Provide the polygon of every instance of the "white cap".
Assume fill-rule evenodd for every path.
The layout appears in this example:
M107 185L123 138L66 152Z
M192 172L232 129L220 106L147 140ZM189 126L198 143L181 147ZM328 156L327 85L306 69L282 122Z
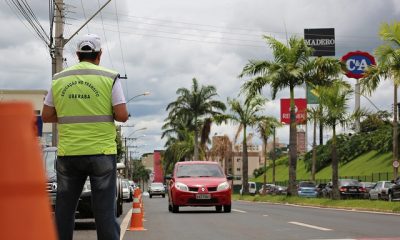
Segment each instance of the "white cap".
M100 37L95 34L87 34L80 38L80 39L77 44L77 52L99 52L101 49L101 44Z

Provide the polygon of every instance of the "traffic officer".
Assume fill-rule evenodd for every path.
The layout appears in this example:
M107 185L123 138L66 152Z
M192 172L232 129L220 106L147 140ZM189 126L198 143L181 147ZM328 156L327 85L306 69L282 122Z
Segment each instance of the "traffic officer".
M94 34L87 34L78 41L77 48L77 55L79 59L79 63L54 75L51 87L45 99L42 114L43 122L58 123L58 157L56 166L57 172L57 191L55 215L57 228L60 240L71 240L73 235L76 208L85 182L88 176L91 184L92 202L92 207L96 224L98 240L120 240L120 227L116 220L115 210L116 178L116 129L114 121L125 122L128 118L128 113L126 107L126 102L119 79L119 74L114 71L99 66L102 53L100 38Z

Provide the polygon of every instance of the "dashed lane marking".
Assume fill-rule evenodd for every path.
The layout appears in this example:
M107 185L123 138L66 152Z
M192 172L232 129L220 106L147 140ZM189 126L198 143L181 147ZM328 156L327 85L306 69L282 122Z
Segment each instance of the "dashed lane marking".
M242 213L246 213L248 212L236 209L232 209L232 211Z
M332 229L325 228L313 225L305 224L306 223L294 222L288 222L288 223L301 226L315 229L323 231L331 231Z

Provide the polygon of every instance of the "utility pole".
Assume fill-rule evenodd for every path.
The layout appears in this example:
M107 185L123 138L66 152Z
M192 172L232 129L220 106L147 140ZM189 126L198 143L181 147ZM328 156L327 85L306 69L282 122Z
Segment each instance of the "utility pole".
M63 34L64 30L64 4L63 0L55 0L54 5L55 18L54 21L55 25L54 42L54 48L51 49L52 55L52 76L59 72L63 70L63 58L64 38ZM57 129L57 123L52 123L52 146L57 146L58 142Z
M64 59L63 54L64 46L85 26L112 0L109 0L98 10L73 34L68 39L64 39L64 34L63 36L64 29L65 9L64 0L54 0L54 10L55 14L54 19L55 26L54 39L54 47L51 48L52 66L52 76L57 73L63 70L63 63ZM57 146L58 144L57 128L57 124L53 122L52 127L52 146Z

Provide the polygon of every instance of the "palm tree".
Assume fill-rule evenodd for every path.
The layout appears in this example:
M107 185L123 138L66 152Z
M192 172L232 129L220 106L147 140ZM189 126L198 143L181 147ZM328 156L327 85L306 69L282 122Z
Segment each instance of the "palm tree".
M225 115L226 119L230 120L235 123L239 124L238 132L243 130L243 137L242 144L243 148L242 155L243 164L242 171L242 184L243 194L249 194L248 181L248 161L247 140L246 135L247 127L254 126L260 122L264 118L257 114L263 110L264 104L266 99L259 96L254 97L246 100L243 104L236 99L228 99L228 103L230 107L231 113Z
M179 95L176 101L169 103L166 109L168 111L169 109L169 117L171 119L184 117L186 119L190 120L190 126L193 127L194 135L194 159L199 161L199 134L201 126L201 123L204 123L204 118L221 114L221 113L217 111L225 111L226 108L225 103L212 99L218 95L215 87L210 85L206 86L200 86L194 77L192 80L192 87L190 90L185 88L180 88L175 92Z
M315 181L316 168L316 157L317 159L316 152L316 139L317 125L318 121L320 124L323 122L322 111L321 112L322 108L320 107L311 107L307 109L307 115L308 121L312 122L313 124L313 135L312 154L312 161L311 176L311 180L314 181Z
M399 159L398 125L397 94L397 89L400 82L400 21L394 21L393 24L384 23L381 25L379 34L382 40L386 42L386 43L378 47L375 51L375 56L376 54L378 64L374 66L370 66L366 71L364 77L359 81L362 88L362 92L371 94L374 90L376 90L381 80L390 79L393 81L394 88L393 101L393 156L392 161L396 163ZM393 179L396 179L398 175L398 169L393 167Z
M289 87L290 93L290 127L289 148L290 152L289 161L289 183L288 194L296 196L297 192L295 187L296 181L297 153L297 142L296 138L297 133L294 98L294 88L301 85L305 82L304 75L305 69L309 62L309 58L313 50L305 44L304 40L293 37L289 39L288 46L271 37L263 36L273 51L274 59L273 61L264 60L260 61L254 60L250 60L248 64L244 67L242 72L238 77L249 76L258 76L242 85L242 89L246 94L247 98L250 98L256 94L261 93L261 89L266 85L271 85L272 99L275 99L277 92L285 88Z
M352 119L347 113L347 109L348 107L347 102L349 99L352 92L351 86L347 83L341 80L337 80L332 83L332 85L328 87L324 86L318 86L314 89L319 97L320 104L323 106L324 111L327 111L323 114L324 116L324 123L332 129L332 142L331 147L332 169L333 199L339 199L340 195L338 187L338 161L336 141L336 129L337 125L346 126L348 122Z
M266 167L267 159L267 146L269 137L274 134L275 128L281 126L282 124L274 117L265 117L262 121L258 123L257 130L259 133L263 142L263 147L264 147L263 151L264 157L264 165L263 186L263 193L265 196L266 192L266 179L267 165Z
M211 154L214 160L216 157L223 161L224 170L225 174L232 174L229 170L228 161L232 156L232 144L227 135L223 135L225 136L214 136L213 139L213 145L211 149Z

